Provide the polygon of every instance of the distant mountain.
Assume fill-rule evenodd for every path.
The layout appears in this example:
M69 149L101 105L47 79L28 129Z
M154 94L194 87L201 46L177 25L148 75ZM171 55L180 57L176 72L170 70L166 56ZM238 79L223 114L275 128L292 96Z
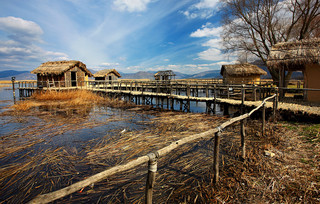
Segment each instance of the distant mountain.
M30 71L22 71L10 70L6 70L4 71L0 71L0 80L11 80L12 77L16 77L16 80L34 80L36 79L36 75L35 74L31 74Z
M191 75L189 78L198 79L204 79L217 78L221 78L222 76L220 74L220 70L209 70L211 71L199 72L201 73Z
M154 79L154 74L157 72L150 72L142 71L138 71L140 72L132 73L125 73L119 72L121 75L121 79L150 79L150 80Z

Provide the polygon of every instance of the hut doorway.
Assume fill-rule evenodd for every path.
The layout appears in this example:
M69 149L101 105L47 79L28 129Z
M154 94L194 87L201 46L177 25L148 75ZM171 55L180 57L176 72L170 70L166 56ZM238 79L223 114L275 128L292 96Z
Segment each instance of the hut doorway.
M77 81L76 73L77 72L71 72L71 86L73 87L77 86L77 82L76 79Z

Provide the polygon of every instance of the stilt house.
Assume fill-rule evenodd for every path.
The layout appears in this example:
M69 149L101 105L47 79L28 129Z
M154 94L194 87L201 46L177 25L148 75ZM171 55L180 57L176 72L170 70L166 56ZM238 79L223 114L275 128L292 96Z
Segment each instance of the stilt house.
M223 77L223 83L226 84L252 84L259 83L261 75L267 75L267 72L258 67L258 66L247 63L242 63L244 64L223 65L222 65L220 73Z
M315 38L311 39L293 42L279 43L273 46L270 52L267 64L269 68L276 69L279 73L279 87L285 87L285 71L302 71L304 76L304 88L315 89L320 89L320 38ZM309 90L304 93L304 99L313 102L320 102L320 90L318 91Z
M106 70L102 70L97 72L93 75L96 81L110 81L110 82L114 80L116 80L122 76L114 69L104 69Z
M162 81L169 81L176 78L174 77L176 76L172 70L167 70L165 71L161 71L157 72L154 76L155 80Z
M84 81L88 81L88 77L92 77L92 73L87 69L85 64L79 61L72 60L70 61L58 61L46 62L42 64L37 68L30 73L36 74L37 78L38 86L47 87L69 87L84 86Z

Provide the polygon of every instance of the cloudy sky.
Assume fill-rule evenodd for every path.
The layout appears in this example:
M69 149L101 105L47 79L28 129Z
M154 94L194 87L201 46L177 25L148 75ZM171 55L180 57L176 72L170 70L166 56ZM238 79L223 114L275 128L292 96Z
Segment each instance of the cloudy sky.
M196 73L209 70L220 69L221 64L232 63L236 57L224 55L220 51L221 46L219 36L221 31L218 0L0 0L0 71L7 70L33 70L43 62L59 60L79 60L86 64L89 69L98 70L108 68L115 68L119 71L129 73L140 71L155 71L168 69L185 73Z

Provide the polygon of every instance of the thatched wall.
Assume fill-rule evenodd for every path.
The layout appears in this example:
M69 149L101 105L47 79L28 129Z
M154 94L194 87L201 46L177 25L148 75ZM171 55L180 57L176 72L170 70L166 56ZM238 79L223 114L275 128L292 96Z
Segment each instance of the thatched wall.
M270 52L267 63L268 67L276 69L283 68L287 70L296 71L305 69L305 65L310 64L320 64L320 38L310 39L306 40L290 42L283 43L279 43L273 46Z

